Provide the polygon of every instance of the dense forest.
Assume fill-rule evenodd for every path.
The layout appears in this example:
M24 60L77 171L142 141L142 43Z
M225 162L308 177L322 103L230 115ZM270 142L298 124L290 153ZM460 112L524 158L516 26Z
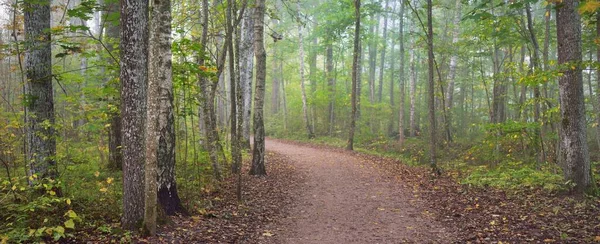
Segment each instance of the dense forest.
M600 181L594 177L600 170L600 2L593 0L309 0L299 1L277 0L1 0L0 15L0 243L41 242L94 242L359 243L390 242L445 243L600 242ZM381 223L387 234L366 236L349 226L382 212L388 214L365 224ZM321 232L332 226L311 225L308 217L319 223L342 218L348 226L333 224L334 232Z

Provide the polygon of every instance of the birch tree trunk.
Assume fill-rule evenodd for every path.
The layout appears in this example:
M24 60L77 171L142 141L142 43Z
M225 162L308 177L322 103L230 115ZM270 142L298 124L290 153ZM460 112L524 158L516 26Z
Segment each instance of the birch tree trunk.
M334 40L329 39L327 44L326 53L326 71L328 87L329 96L328 111L328 133L331 137L333 135L335 126L335 114L336 82L333 71L334 70L333 65L333 46L332 41Z
M559 88L561 120L561 156L564 162L563 167L565 179L574 182L576 191L582 193L593 186L587 136L585 116L582 74L581 68L579 63L582 61L581 38L581 18L578 12L579 0L564 0L556 11L557 34L558 66L565 65L562 71L563 76L559 76Z
M427 0L427 30L428 59L428 95L429 115L430 145L430 165L434 171L438 174L440 174L439 168L437 167L436 156L436 132L435 103L434 65L433 35L432 14L432 0Z
M415 115L416 105L416 83L417 75L415 66L416 66L415 62L414 44L413 44L409 51L410 75L410 111L409 125L410 127L410 136L415 138L416 134L416 119Z
M252 104L252 84L254 64L254 14L255 8L248 8L243 15L241 30L242 36L239 53L240 57L240 73L241 87L243 99L242 103L243 109L243 132L242 132L244 141L242 145L246 148L250 148L250 123Z
M400 94L399 108L398 135L399 136L398 140L398 144L399 148L402 148L404 143L405 137L404 131L405 127L404 121L405 107L405 88L404 69L405 65L404 50L404 37L403 33L404 23L403 19L404 13L404 0L400 1L399 23L399 27L400 57L400 70L399 74ZM382 60L384 57L382 54Z
M55 120L52 81L51 45L50 24L51 15L50 8L51 1L47 0L42 0L38 1L25 1L24 4L25 50L25 75L27 80L25 83L25 99L29 102L25 103L26 115L26 158L29 168L28 172L29 176L36 174L39 178L54 178L58 176L58 169L54 158L56 151L56 145L54 124Z
M447 106L448 110L452 109L453 105L453 99L455 82L457 63L458 65L458 55L456 49L452 54L450 61L448 78L448 83L447 87L446 96ZM461 7L461 0L456 0L455 7L455 14L453 23L454 27L452 39L452 46L456 46L458 42L460 31Z
M369 31L369 37L370 39L368 45L368 75L369 97L369 101L372 105L375 101L375 79L376 67L377 49L377 45L376 38L378 34L378 29L379 19L378 17L376 22L370 26Z
M176 141L174 110L174 104L172 69L171 36L171 5L170 0L160 0L154 2L152 22L153 26L153 39L151 42L151 50L150 55L160 55L156 57L150 57L150 67L153 68L156 75L151 75L148 81L156 79L158 83L158 91L156 99L158 100L157 125L158 140L157 155L157 177L158 181L157 185L158 203L166 215L172 215L179 214L188 215L187 210L184 209L178 194L175 175L176 157L175 145Z
M311 140L314 136L310 123L308 115L308 109L306 91L305 86L304 67L305 69L304 60L304 48L303 41L302 24L298 18L298 30L299 46L300 58L299 56L300 62L300 73L301 91L302 101L303 119L306 127L307 133L307 137ZM297 4L298 7L298 11L300 11L300 6L301 5Z
M385 57L387 45L387 33L388 19L388 15L384 13L384 19L383 40L383 46L381 52L380 68L379 73L378 92L377 97L378 95L378 102L380 103L382 102L383 80L384 73ZM389 5L389 0L385 0L385 11L388 11ZM402 15L398 18L402 19Z
M360 42L360 8L361 4L360 0L354 0L355 14L354 46L353 54L352 77L352 90L351 97L352 111L350 121L350 125L349 138L347 144L346 149L353 150L354 140L354 136L356 124L358 105L358 96L359 78L361 69L360 64L360 55L361 51Z
M124 146L122 150L124 163L123 168L123 209L122 224L124 229L134 230L142 220L144 216L144 175L145 153L145 140L146 92L148 77L148 1L123 1L121 8L121 61L120 79L122 83L121 96L121 108L123 137L122 141Z
M253 116L254 130L253 156L250 174L253 175L266 175L266 171L264 159L265 153L265 141L264 118L264 99L265 89L266 67L266 55L263 38L264 28L265 2L264 0L256 0L254 18L254 45L256 61L256 82L254 102L254 112Z

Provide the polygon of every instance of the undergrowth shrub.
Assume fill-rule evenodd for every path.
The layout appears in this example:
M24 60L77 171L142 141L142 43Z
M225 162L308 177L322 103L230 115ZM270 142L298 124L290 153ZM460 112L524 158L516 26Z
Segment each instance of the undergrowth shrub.
M507 162L495 167L491 167L486 165L478 166L474 169L471 172L466 178L462 180L462 183L477 186L489 186L507 189L530 188L542 188L549 191L563 190L568 189L569 184L565 183L562 176L546 168L538 171L534 166L525 164L522 162Z
M70 233L75 229L76 223L82 220L73 209L71 199L69 198L60 196L60 191L62 184L60 181L48 179L38 179L36 175L32 175L29 180L33 185L20 184L24 179L15 178L11 179L0 179L0 227L0 239L2 243L9 242L30 242L47 241L52 240L56 241L71 235Z

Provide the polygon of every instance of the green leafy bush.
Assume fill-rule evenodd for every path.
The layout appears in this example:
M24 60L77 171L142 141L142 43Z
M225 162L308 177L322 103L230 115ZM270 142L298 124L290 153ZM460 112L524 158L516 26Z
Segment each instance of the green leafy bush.
M532 188L542 188L551 191L566 189L568 186L561 175L552 172L548 170L537 170L532 166L524 164L521 162L511 162L507 163L504 163L496 167L490 167L485 165L476 167L462 182L464 184L468 184L476 186L489 186L507 189L516 189L525 187Z
M60 196L61 182L49 179L38 179L36 175L31 175L28 180L34 185L22 185L18 182L24 182L24 179L0 179L0 220L0 239L3 242L32 242L53 240L56 241L68 236L70 236L69 231L76 229L76 222L82 221L72 207L71 199Z

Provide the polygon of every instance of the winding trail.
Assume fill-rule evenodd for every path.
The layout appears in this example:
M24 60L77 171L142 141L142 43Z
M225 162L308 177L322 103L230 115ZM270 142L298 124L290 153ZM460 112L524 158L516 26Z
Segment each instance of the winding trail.
M273 240L267 242L286 243L446 243L452 242L452 232L441 223L435 221L429 212L420 207L420 199L414 196L410 189L392 175L379 169L375 162L371 162L344 151L304 146L268 139L266 143L267 151L285 156L299 173L306 177L286 218L279 221L276 228L281 230Z

